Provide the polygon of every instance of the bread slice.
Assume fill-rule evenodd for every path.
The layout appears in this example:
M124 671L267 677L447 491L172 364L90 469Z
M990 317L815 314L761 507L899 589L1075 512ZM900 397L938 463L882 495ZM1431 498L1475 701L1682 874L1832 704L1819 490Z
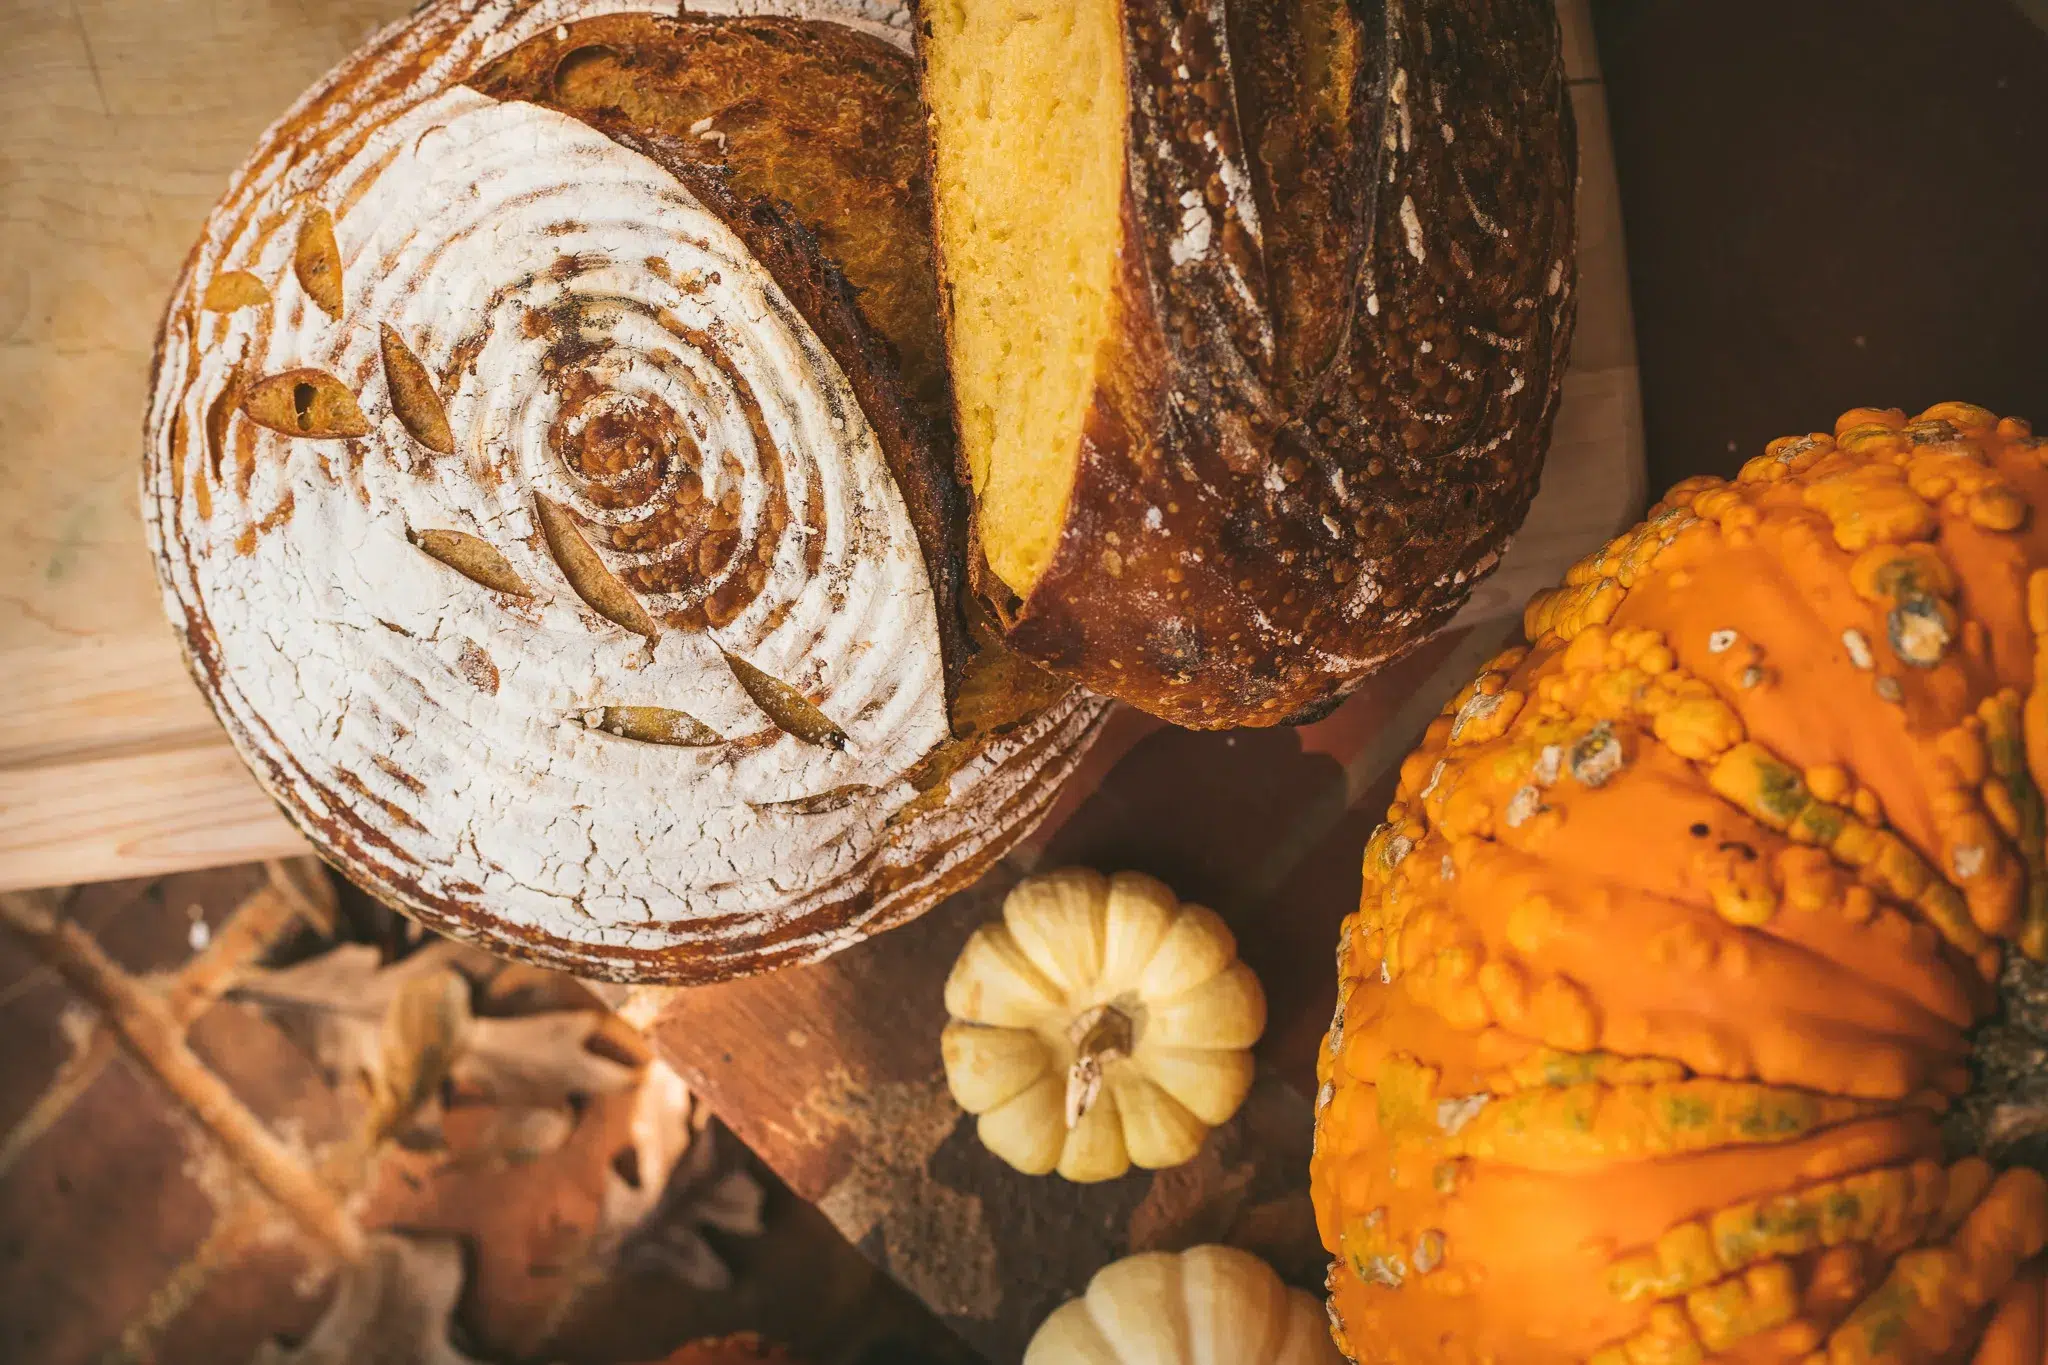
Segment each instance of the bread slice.
M982 550L995 577L1021 594L1029 592L1053 557L1077 465L1083 425L1096 384L1097 354L1114 330L1128 111L1117 0L1048 5L1032 0L944 0L927 9L926 88L941 128L963 130L946 141L934 167L946 211L941 228L948 271L959 434L976 496Z
M1158 0L934 0L920 10L924 97L933 132L935 222L962 452L972 490L980 583L1018 648L1068 676L1186 726L1269 724L1320 713L1358 681L1444 624L1495 560L1533 498L1572 322L1574 143L1555 18L1548 0L1429 0L1368 10L1337 0L1170 5Z
M977 876L1037 822L1097 732L1107 706L1002 647L965 589L965 501L955 476L925 185L926 155L907 26L856 0L747 0L744 14L677 14L673 2L440 0L378 35L271 129L211 217L166 313L147 435L144 511L169 610L198 681L248 764L324 855L379 898L443 931L589 977L693 983L817 957L913 916Z

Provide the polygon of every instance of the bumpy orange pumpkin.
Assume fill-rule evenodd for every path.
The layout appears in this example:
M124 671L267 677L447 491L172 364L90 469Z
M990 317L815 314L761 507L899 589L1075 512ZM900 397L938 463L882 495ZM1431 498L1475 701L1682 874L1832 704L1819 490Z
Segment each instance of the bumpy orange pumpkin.
M1919 415L1857 409L1826 433L1776 441L1734 481L1692 479L1526 611L1527 647L1506 651L1451 703L1404 765L1394 806L1366 849L1364 899L1340 946L1340 1004L1323 1052L1313 1179L1339 1346L1365 1363L1675 1365L1696 1361L2042 1365L2048 1185L2030 1169L1998 1169L1999 1141L2028 1120L1998 1086L2048 1053L2012 1041L2048 997L2035 961L2048 956L2048 446L2022 422L1952 402Z

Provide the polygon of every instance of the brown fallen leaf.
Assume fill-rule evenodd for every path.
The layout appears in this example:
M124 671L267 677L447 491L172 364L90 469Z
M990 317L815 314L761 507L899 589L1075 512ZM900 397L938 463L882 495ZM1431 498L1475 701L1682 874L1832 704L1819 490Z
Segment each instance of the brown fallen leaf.
M494 1107L477 1142L501 1162L516 1165L532 1162L559 1150L568 1140L578 1122L575 1113L567 1108L523 1107Z
M459 989L462 1021L467 1023L467 980L454 968L462 950L441 940L387 966L378 947L348 942L287 968L251 972L230 993L230 998L259 1005L304 1047L339 1084L362 1084L376 1112L372 1127L379 1135L393 1132L402 1119L395 1091L405 1090L419 1104L445 1075L453 1053L435 1066L431 1086L426 1085L404 1053L409 1044L432 1041L438 1030L460 1029L453 1016ZM411 1000L402 1012L393 1014L402 995ZM386 1079L393 1067L401 1076Z
M446 969L407 977L394 993L379 1026L376 1060L368 1076L371 1098L368 1126L373 1141L397 1133L422 1106L437 1098L442 1085L465 1052L477 1022L470 1015L469 983L459 972Z
M251 1365L482 1365L457 1349L448 1340L448 1325L464 1285L463 1255L455 1239L378 1234L370 1238L366 1256L341 1270L332 1304L304 1342L294 1349L267 1342L252 1358Z
M463 1295L463 1322L473 1330L478 1349L510 1358L532 1358L583 1298L614 1280L621 1267L618 1250L659 1202L677 1158L693 1137L692 1104L687 1090L668 1068L651 1064L632 1090L597 1095L571 1112L469 1103L452 1104L444 1114L445 1149L430 1153L394 1149L385 1155L363 1205L365 1222L462 1236L474 1250L470 1279Z
M630 1145L612 1159L603 1193L602 1225L609 1240L605 1250L609 1253L631 1239L660 1210L686 1155L701 1145L708 1150L707 1116L696 1108L686 1084L665 1062L657 1058L649 1062L637 1091L628 1128Z
M695 1284L730 1280L700 1231L711 1226L742 1234L759 1228L760 1192L744 1174L692 1165L679 1185L671 1178L702 1124L680 1077L652 1061L646 1042L581 982L503 963L448 942L379 935L377 944L340 942L284 968L257 967L265 950L304 951L305 935L286 941L282 929L296 920L324 936L363 928L316 907L223 923L198 959L162 979L135 979L100 961L90 942L52 912L21 914L17 933L108 1018L148 1015L146 1032L120 1028L120 1044L194 1114L192 1177L215 1210L204 1237L132 1315L124 1305L110 1325L128 1358L149 1358L167 1336L188 1330L217 1287L279 1250L299 1263L291 1317L261 1316L305 1332L317 1286L334 1265L361 1260L371 1268L345 1268L326 1316L295 1350L273 1345L257 1357L268 1365L320 1365L329 1360L462 1362L443 1325L458 1301L465 1347L492 1357L531 1358L573 1305L618 1279L627 1241L654 1235L650 1213L682 1218L659 1260ZM253 1111L222 1085L251 1088L243 1051L220 1040L260 1033L317 1102L312 1129L274 1099ZM184 1025L211 1000L221 1002L203 1023L214 1039L185 1061ZM393 1227L467 1249L462 1257L387 1242ZM424 1255L446 1262L434 1276L388 1265ZM399 1278L428 1294L430 1313L389 1286ZM172 927L189 944L183 915Z
M436 939L398 961L385 964L381 951L371 943L342 942L324 952L283 968L248 971L231 992L235 998L265 1003L311 1007L372 1019L380 1017L402 984L409 978L448 969L468 970L473 952L452 941Z
M627 1269L661 1271L698 1290L719 1291L731 1287L731 1271L703 1234L707 1227L738 1236L758 1236L762 1231L763 1189L750 1173L733 1163L715 1128L706 1128L689 1144L649 1207L626 1238L618 1259Z
M505 1018L479 1018L473 1021L465 1049L454 1065L450 1077L461 1096L504 1105L551 1106L567 1103L571 1096L585 1097L625 1090L633 1084L641 1069L591 1050L589 1045L606 1022L603 1010L564 1010Z

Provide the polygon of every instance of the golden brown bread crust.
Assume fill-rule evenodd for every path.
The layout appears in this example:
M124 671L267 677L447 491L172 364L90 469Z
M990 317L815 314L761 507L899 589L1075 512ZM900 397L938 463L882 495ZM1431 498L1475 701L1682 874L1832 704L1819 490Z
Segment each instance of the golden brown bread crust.
M1554 13L1546 0L1290 0L1247 6L1197 3L1181 21L1159 0L1124 5L1131 113L1118 331L1104 351L1061 539L1049 568L1021 602L974 557L975 582L1003 615L1010 643L1058 672L1182 725L1210 729L1308 719L1449 620L1527 512L1554 412L1572 325L1574 135ZM1186 235L1205 205L1215 230Z
M635 14L576 21L574 0L549 7L569 22L543 25L506 52L477 0L444 0L380 35L265 137L195 250L165 318L144 505L170 608L195 675L248 763L323 854L379 897L436 928L548 966L622 980L703 981L810 959L910 918L976 878L1035 823L1098 728L1104 708L968 632L971 610L962 587L963 506L945 433L927 419L943 402L946 381L929 310L920 324L916 300L933 290L921 203L922 159L909 58L879 40L832 24L756 18L711 20ZM454 801L434 774L372 759L384 773L334 775L327 756L282 741L243 678L249 656L230 657L200 570L199 544L241 524L244 544L294 534L290 491L276 508L251 505L274 452L238 376L193 394L222 332L220 270L298 229L340 168L361 158L386 121L463 78L479 95L552 107L659 165L737 237L840 367L906 507L934 600L952 732L906 776L908 801L832 854L828 871L765 913L699 916L665 943L655 921L588 938L498 913L495 889L421 865L410 843L432 801ZM786 60L803 67L811 105L762 97L739 109L724 140L679 117L709 62ZM672 432L638 429L632 411L600 407L556 452L602 493ZM333 467L375 513L379 497L359 477L392 429L373 406L384 380L325 377L352 420ZM546 338L566 401L586 343L568 314L526 316L527 335ZM459 664L479 692L509 691L521 659L470 647ZM364 326L375 282L357 273L336 291L341 331ZM604 101L600 66L613 60L632 74L644 122ZM446 362L418 368L428 390L453 396L476 355L465 341ZM271 303L292 293L289 273L233 303L264 332ZM658 625L687 635L746 605L712 599ZM829 812L880 793L829 790L785 804ZM735 765L780 739L771 732L726 741ZM641 533L695 535L716 549L705 528L640 521ZM912 205L906 218L872 211L891 195ZM414 437L445 456L447 416L437 433ZM671 584L625 576L649 600ZM503 609L515 626L533 610L508 598ZM577 533L597 539L604 524L582 517ZM652 809L653 827L676 822L677 811ZM700 353L716 361L719 338L702 336ZM561 259L568 274L603 265ZM401 385L386 348L393 402ZM906 390L898 357L920 387ZM903 221L918 234L905 251Z

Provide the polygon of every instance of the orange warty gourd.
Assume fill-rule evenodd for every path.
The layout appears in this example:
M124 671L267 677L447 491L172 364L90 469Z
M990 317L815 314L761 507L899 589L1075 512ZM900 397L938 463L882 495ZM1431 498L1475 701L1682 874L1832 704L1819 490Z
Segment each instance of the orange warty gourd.
M2041 1133L2041 1019L2048 1014L2048 909L2048 446L2023 422L1954 402L1920 413L1852 410L1832 432L1777 440L1733 480L1691 479L1526 610L1528 646L1503 652L1431 725L1366 853L1364 898L1340 942L1340 1003L1323 1051L1313 1180L1338 1344L1357 1361L1430 1365L1684 1365L1685 1361L2043 1365L2048 1183L2030 1169L1998 1169L2014 1133Z

